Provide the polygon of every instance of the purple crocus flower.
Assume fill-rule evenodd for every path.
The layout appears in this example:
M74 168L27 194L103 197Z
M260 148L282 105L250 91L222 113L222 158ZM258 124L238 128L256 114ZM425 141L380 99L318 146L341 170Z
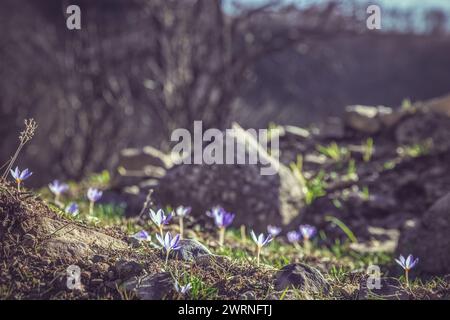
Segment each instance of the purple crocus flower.
M268 233L272 235L274 237L278 236L281 232L283 230L279 227L271 225L268 225L267 228Z
M250 232L253 240L256 244L257 246L261 248L262 247L269 243L269 242L273 240L273 238L270 234L266 236L262 233L257 236L253 230Z
M169 254L172 250L176 250L180 249L179 243L180 239L180 235L178 234L174 237L172 237L171 233L167 232L165 236L162 234L156 234L156 237L158 241L159 242L166 253L166 258L165 263L167 266L169 255Z
M257 236L253 230L250 232L253 240L256 243L257 247L257 264L259 267L260 258L260 254L262 246L263 247L271 241L273 240L273 238L271 234L270 234L266 236L262 233Z
M291 231L287 233L287 237L288 241L292 243L296 243L300 241L301 236L299 232L295 231Z
M211 209L211 210L206 212L206 214L208 217L212 217L213 218L219 214L220 214L221 211L225 211L224 210L223 208L219 206L216 206Z
M176 291L181 294L184 295L188 293L191 289L192 287L191 283L188 283L188 284L184 286L180 286L177 281L176 281L174 285Z
M74 202L72 202L66 207L65 212L75 217L79 214L79 206Z
M141 241L151 241L151 236L144 230L142 230L136 233L132 236L133 238L138 240Z
M179 243L180 237L178 233L174 238L171 234L172 233L168 232L164 235L156 234L157 239L161 245L166 251L177 250L180 248Z
M54 180L53 182L49 184L49 188L54 195L58 196L65 192L69 189L69 187L68 185L64 183L60 183L60 181L58 180Z
M415 267L419 261L419 258L414 259L414 258L411 254L405 259L401 254L399 258L394 260L405 270L408 271Z
M154 224L158 227L161 234L163 233L163 226L169 223L170 220L172 219L173 215L172 213L167 215L166 217L166 215L162 209L159 209L156 213L154 210L150 209L149 212L150 217Z
M395 259L395 260L405 271L405 277L407 285L409 286L409 271L416 266L419 261L419 258L414 259L413 255L410 254L406 259L402 256L404 255L400 255L399 259Z
M92 202L97 202L102 196L103 192L101 190L94 188L89 188L87 192L87 196L91 203Z
M235 215L235 214L227 212L226 210L219 206L215 206L217 207L213 207L211 211L207 211L206 213L208 216L213 218L216 225L219 229L219 245L223 247L225 234L225 229L233 222Z
M21 172L17 166L13 172L12 168L10 171L12 176L16 181L19 191L20 189L20 185L22 182L23 181L29 178L33 173L28 170L30 169L27 168L22 171Z
M215 223L217 227L221 228L225 228L229 226L233 222L235 215L235 214L227 212L226 210L221 207L214 207L212 210L207 212L207 215L213 218Z
M188 215L191 211L191 207L178 206L175 211L176 215L179 217L184 217Z
M305 241L307 241L311 239L316 233L316 231L317 231L315 227L307 224L303 225L300 225L299 229L300 233Z
M90 201L89 212L91 218L94 212L94 203L100 199L103 193L101 190L94 188L89 188L87 192L87 196Z

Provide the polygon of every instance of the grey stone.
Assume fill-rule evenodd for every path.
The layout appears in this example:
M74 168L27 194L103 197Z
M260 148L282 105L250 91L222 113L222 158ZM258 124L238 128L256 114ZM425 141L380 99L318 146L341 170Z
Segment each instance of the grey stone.
M260 170L263 166L259 164L226 165L218 164L206 165L178 165L168 170L166 176L162 178L154 194L155 201L161 205L188 205L192 207L192 214L203 216L205 211L216 205L221 205L227 210L236 214L234 225L246 224L247 226L263 230L268 223L287 224L295 218L303 207L304 192L300 181L297 180L289 169L264 151L255 139L241 128L236 138L239 144L251 141L250 145L269 161L279 167L278 172L273 175L262 175Z
M413 271L423 271L434 275L449 274L450 272L450 205L450 193L437 201L423 216L420 222L404 229L400 236L397 253L404 255L412 254L420 259L419 263Z
M310 292L319 293L327 293L329 290L329 285L321 273L317 269L302 263L295 263L284 266L277 274L275 282L275 286L276 290L284 290L287 288L295 288L305 290Z
M150 146L147 146L143 148L133 148L121 150L117 167L117 169L113 172L112 183L111 183L114 188L121 188L132 185L138 185L143 180L162 177L165 173L166 169L171 167L172 163L170 155L168 155Z
M138 298L142 300L160 300L164 298L174 290L174 281L170 273L166 272L162 272L151 275L147 275L142 277L134 277L126 282L122 285L124 289L134 294Z
M195 240L189 239L183 239L179 241L180 249L174 251L175 258L187 261L193 261L202 256L209 256L212 254L208 248L199 242Z
M115 263L115 268L119 277L122 279L127 279L134 276L138 275L143 271L143 267L141 264L134 261L133 261L120 260Z
M107 261L108 257L105 255L97 254L92 257L92 262L94 263L103 262Z
M378 118L379 111L377 107L366 106L360 105L355 105L346 107L345 120L345 124L349 127L355 130L365 133L370 134L374 134L378 132L381 128L381 122Z
M377 106L375 107L371 106L355 105L346 107L345 120L346 126L360 132L368 134L376 134L382 129L392 128L399 123L402 118L407 114L401 111L395 111L390 108L382 106Z
M256 300L256 296L255 292L251 291L247 291L243 293L242 293L239 298L243 300Z

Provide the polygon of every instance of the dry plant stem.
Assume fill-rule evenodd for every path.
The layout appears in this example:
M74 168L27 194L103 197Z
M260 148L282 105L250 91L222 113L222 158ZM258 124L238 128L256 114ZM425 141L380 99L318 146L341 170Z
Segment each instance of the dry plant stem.
M139 214L139 218L141 218L144 213L146 208L150 205L150 206L154 204L153 203L151 199L153 193L153 189L150 189L148 192L147 196L140 213Z
M2 180L5 180L7 176L18 156L24 145L33 138L37 125L33 118L24 120L25 125L25 129L21 132L20 133L19 137L20 143L16 151L10 161L7 167L2 176Z
M11 169L20 152L24 145L24 143L20 143L15 153L9 162L9 163L7 167L2 176L2 180L5 180L8 173Z
M222 246L224 245L225 229L226 228L222 227L220 228L219 229L219 245Z

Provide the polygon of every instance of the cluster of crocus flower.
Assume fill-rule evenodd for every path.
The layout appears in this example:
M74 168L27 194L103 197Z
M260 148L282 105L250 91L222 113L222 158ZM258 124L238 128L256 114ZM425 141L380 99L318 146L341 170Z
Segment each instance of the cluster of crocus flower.
M223 208L219 206L218 206L211 208L211 211L207 211L206 215L212 218L213 218L216 225L219 229L219 245L222 246L224 245L225 231L227 227L231 225L235 217L235 214L228 212Z
M273 236L270 234L266 236L262 233L257 236L253 230L250 233L252 238L255 243L257 248L256 252L257 258L257 264L259 267L260 259L260 255L262 247L263 247L273 240Z
M18 191L20 191L20 187L22 182L30 177L33 173L27 168L22 171L17 167L13 171L11 168L10 172L12 176L15 180L17 184Z
M101 190L94 188L90 187L87 192L87 197L90 202L89 211L89 213L92 217L94 210L94 204L102 197L103 193Z
M49 188L51 192L55 195L55 200L54 200L57 205L61 206L62 204L60 201L60 196L65 192L69 190L69 188L68 184L64 183L62 183L58 180L54 180L53 182L49 184Z
M166 254L165 265L168 263L170 252L180 249L180 239L182 239L184 232L184 228L183 219L192 212L190 207L180 206L176 208L175 213L179 218L180 234L173 236L169 231L164 235L163 228L173 217L172 213L166 215L161 208L156 212L150 208L149 214L152 221L159 228L159 234L155 234L157 239ZM206 212L208 216L213 218L216 225L219 229L219 244L223 247L226 228L232 224L235 214L228 212L219 205ZM277 236L281 233L281 228L276 226L269 225L267 228L268 234L267 236L262 233L257 236L253 230L250 233L252 238L256 245L257 266L260 262L261 249L269 243ZM291 231L287 233L287 238L290 243L297 245L302 238L306 247L310 240L317 233L317 229L313 226L305 224L299 226L299 231ZM410 254L406 258L402 255L395 261L405 270L405 280L408 287L409 285L409 271L418 264L420 258L415 258ZM49 186L50 191L55 195L55 203L62 205L60 201L60 196L70 188L66 183L62 183L58 180L54 180ZM22 171L17 166L14 170L10 170L11 175L15 179L19 192L22 182L30 177L33 173L27 168ZM87 197L90 202L89 212L92 217L94 209L94 205L102 196L103 192L95 188L89 188L87 192ZM65 212L75 218L79 213L79 207L75 202L71 202L65 208ZM146 231L142 230L131 236L140 241L151 241L151 237ZM184 295L193 287L190 283L182 287L175 281L175 290L179 293Z
M414 259L413 255L409 254L406 259L403 255L399 255L399 259L395 259L396 262L404 269L405 273L405 280L408 287L409 285L409 271L416 266L419 261L419 257Z

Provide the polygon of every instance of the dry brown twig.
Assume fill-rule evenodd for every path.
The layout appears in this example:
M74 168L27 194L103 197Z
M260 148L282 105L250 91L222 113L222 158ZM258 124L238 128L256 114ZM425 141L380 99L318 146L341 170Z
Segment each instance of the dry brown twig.
M19 139L20 143L13 156L9 161L9 163L1 178L1 180L5 181L9 171L10 171L20 152L26 143L30 141L33 137L37 128L37 124L35 120L32 118L24 120L25 128L21 133L20 131Z

